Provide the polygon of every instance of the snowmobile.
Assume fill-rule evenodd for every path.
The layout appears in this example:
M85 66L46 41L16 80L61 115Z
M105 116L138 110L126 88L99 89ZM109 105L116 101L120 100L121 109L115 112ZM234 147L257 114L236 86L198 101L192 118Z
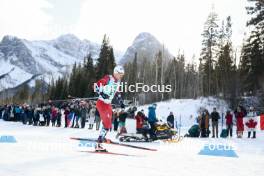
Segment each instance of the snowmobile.
M151 142L157 140L172 139L176 136L177 132L177 131L171 128L167 123L161 122L157 122L153 131L152 133L151 131L150 126L145 124L143 127L143 131L140 133L129 133L121 134L119 137L119 141L124 142Z

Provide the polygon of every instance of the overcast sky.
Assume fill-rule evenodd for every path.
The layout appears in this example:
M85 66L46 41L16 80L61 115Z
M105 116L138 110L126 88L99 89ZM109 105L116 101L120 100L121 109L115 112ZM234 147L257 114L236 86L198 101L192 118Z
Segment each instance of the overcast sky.
M52 39L66 33L72 33L81 39L85 38L95 42L101 43L103 35L107 34L110 38L111 43L115 49L125 51L128 46L131 45L135 37L141 32L148 32L152 34L168 48L175 56L179 50L183 50L187 57L192 57L192 54L199 55L201 47L201 34L203 29L203 25L211 9L213 4L220 21L230 15L233 22L233 40L235 47L241 44L246 29L245 25L248 18L245 8L247 4L247 0L0 0L0 39L5 35L13 35L31 40L43 40Z

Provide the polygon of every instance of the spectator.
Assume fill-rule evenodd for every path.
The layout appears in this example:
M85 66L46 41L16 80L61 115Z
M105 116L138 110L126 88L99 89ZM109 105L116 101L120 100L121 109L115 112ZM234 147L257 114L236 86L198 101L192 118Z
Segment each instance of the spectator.
M201 137L209 137L209 132L210 134L209 129L209 112L205 109L199 117L198 116L199 121L199 125L201 130L200 129L201 133Z
M95 118L96 114L95 116L96 112L96 106L95 108L94 104L90 110L89 115L89 129L93 129L93 127L95 120Z
M101 119L100 116L99 112L96 107L95 118L96 126L96 130L99 130L100 128Z
M212 122L212 126L213 136L212 136L213 138L217 137L218 139L218 120L220 119L220 115L219 114L216 110L216 108L213 108L213 112L212 112L210 117Z
M170 112L169 116L167 117L167 121L168 125L172 128L174 128L174 117L173 112Z
M36 108L35 108L33 122L33 126L37 126L39 122L40 114L41 112L42 114L41 110L42 109L38 107Z
M154 139L155 139L155 131L154 133L155 129L155 123L158 121L156 117L156 110L157 104L152 104L154 105L149 106L148 111L149 109L148 116L148 121L150 125L150 135L151 135L150 137Z
M40 108L42 109L39 111L39 124L38 122L39 126L45 126L46 122L45 124L44 112L44 108Z
M34 113L34 109L31 107L29 107L28 110L28 119L29 125L32 125L33 123Z
M250 107L249 113L248 111L246 118L247 116L247 120L246 125L248 129L248 138L252 137L251 136L251 133L253 133L253 134L252 138L256 138L256 132L257 120L257 116L256 112L255 112L253 107Z
M56 122L57 120L57 125L55 126L60 127L61 127L61 115L62 117L61 109L57 108L57 117Z
M50 125L51 117L51 108L49 104L48 106L46 106L44 110L44 114L42 115L44 115L45 125L48 126Z
M75 125L75 127L73 122L73 127L75 128L79 128L79 124L80 114L80 109L77 104L76 106L75 104L74 112L75 116L74 114Z
M233 133L233 116L230 111L229 109L226 113L225 117L226 121L226 124L228 136L232 137Z
M55 126L57 118L58 112L57 111L57 107L56 109L54 105L51 110L51 116L52 126Z
M87 104L83 101L81 102L80 103L80 107L81 105L80 110L81 124L81 128L85 128L85 124L87 116L88 110L87 108Z
M112 115L113 125L111 126L114 126L114 131L117 131L118 129L119 122L118 119L118 114L116 110L113 110L113 117Z
M67 128L69 124L69 118L70 110L68 106L67 106L64 111L64 112L65 126L63 127Z
M243 113L240 107L237 107L237 111L235 111L236 124L237 128L237 136L238 138L242 138L244 129L243 119L245 114Z
M145 130L144 127L144 123L147 119L145 116L143 108L141 111L139 111L135 117L136 121L136 129L137 133L141 134L145 134L146 137L146 133L147 133L149 132Z
M126 133L127 133L126 127L125 126L126 118L128 117L128 113L126 112L125 112L124 108L122 108L120 113L118 115L119 121L119 125L118 132L116 136L117 139L121 134Z

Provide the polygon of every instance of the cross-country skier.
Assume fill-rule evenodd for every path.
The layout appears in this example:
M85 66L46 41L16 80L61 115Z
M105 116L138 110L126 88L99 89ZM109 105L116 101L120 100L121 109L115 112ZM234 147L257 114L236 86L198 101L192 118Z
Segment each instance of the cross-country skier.
M124 68L121 66L116 66L114 69L113 75L106 75L95 84L95 90L99 95L99 97L96 104L96 107L99 113L103 126L100 132L95 149L97 151L105 151L107 150L103 148L102 143L106 140L105 137L107 133L111 128L112 124L112 108L111 104L113 99L118 91L120 86L120 82L124 75Z

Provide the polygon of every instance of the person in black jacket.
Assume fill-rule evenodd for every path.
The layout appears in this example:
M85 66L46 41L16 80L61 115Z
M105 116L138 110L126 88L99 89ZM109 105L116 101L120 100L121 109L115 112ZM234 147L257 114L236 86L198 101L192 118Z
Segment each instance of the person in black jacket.
M41 109L42 108L36 107L34 111L33 124L33 126L37 126L39 122L40 114L41 112L42 114Z
M81 128L85 128L85 123L87 118L87 114L89 111L90 105L86 103L88 102L82 101L80 102L80 108L79 106L80 112L81 127Z
M169 116L167 118L167 122L171 128L174 128L174 117L173 112L170 112Z
M61 119L62 115L61 110L62 109L58 108L58 112L56 122L57 120L57 124L56 127L61 127Z
M113 117L112 115L113 119L112 118L113 121L114 131L117 131L118 129L119 124L118 115L117 111L114 110L113 113Z
M2 114L4 111L4 107L0 106L0 119L2 119Z
M127 125L125 125L127 117L128 117L128 114L124 109L123 107L121 111L118 115L119 123L118 127L119 126L117 135L116 136L117 139L121 134L126 133L127 133L126 127L125 126Z
M96 127L97 132L100 128L100 125L101 121L99 112L96 107L95 117Z
M216 110L216 108L213 108L213 112L211 114L212 125L213 137L212 135L213 138L217 137L218 139L218 120L220 119L220 115L219 114Z
M27 104L24 108L24 113L23 124L27 124L28 121L29 123L29 107Z
M34 113L34 109L31 107L29 107L28 110L28 119L29 125L32 125L33 123Z

